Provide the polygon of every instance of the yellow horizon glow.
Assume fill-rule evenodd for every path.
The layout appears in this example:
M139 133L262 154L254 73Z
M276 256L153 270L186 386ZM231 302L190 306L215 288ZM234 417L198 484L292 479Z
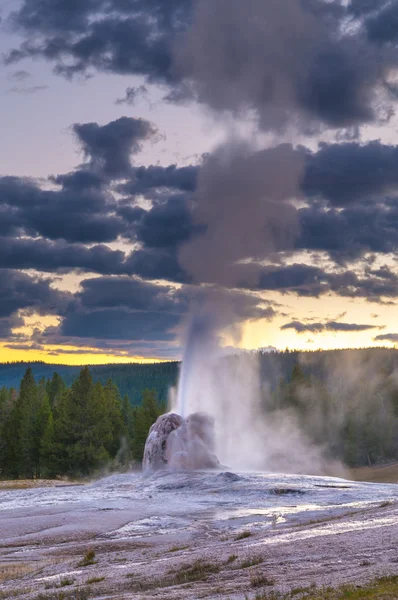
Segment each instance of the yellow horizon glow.
M45 350L28 350L6 348L4 344L0 344L0 363L13 362L26 362L28 363L41 361L47 364L75 366L115 364L154 364L168 361L154 357L130 356L121 356L110 353L90 353L89 349L85 353L74 354L73 351L77 351L81 349L72 347L66 348L62 348L63 354L53 355L51 353L61 349L55 347L51 347ZM69 348L70 354L66 353Z
M398 333L394 326L396 314L396 305L372 304L362 298L352 299L332 295L320 298L297 297L275 292L264 294L264 299L274 305L278 315L271 321L264 320L249 321L244 324L242 331L242 337L239 341L225 337L223 345L249 350L272 347L279 351L287 349L302 351L327 350L372 347L381 347L396 348L398 344L373 339L379 334ZM114 364L152 364L180 360L178 355L174 358L160 358L156 356L129 355L122 347L119 351L101 351L92 340L89 346L81 347L62 345L49 345L42 349L34 349L24 348L15 349L6 347L6 342L0 345L0 362L32 362L41 361L48 364L76 366ZM292 329L280 329L283 325L294 320L311 323L331 320L372 325L375 329L353 332L339 332L325 331L321 333L308 332L300 334ZM43 328L58 325L59 317L34 315L25 318L25 327L15 330L28 337L35 327ZM173 348L172 342L169 349Z
M92 354L88 351L83 354L70 354L52 355L50 351L26 350L11 350L0 345L0 364L21 362L28 363L40 362L51 365L78 366L86 366L120 364L158 364L168 362L181 361L180 357L164 359L155 357L129 356L121 356L109 354ZM292 339L283 338L286 343L274 344L269 340L258 346L246 343L238 346L242 349L253 350L269 347L274 347L276 351L282 352L288 349L292 351L321 351L381 347L396 348L397 344L386 342L382 344L363 339L349 342L343 340L340 336L320 335L324 338L322 344L320 340L310 346L305 339L301 340L297 335Z

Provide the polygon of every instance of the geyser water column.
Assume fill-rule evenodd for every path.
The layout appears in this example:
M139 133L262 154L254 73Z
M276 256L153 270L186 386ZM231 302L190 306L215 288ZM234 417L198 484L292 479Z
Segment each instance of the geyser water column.
M267 438L264 429L264 420L261 416L261 407L262 393L259 376L258 357L254 354L236 350L234 354L228 353L221 346L219 336L224 322L220 317L219 303L215 302L203 301L200 306L194 306L188 326L176 400L170 410L184 416L201 412L211 418L214 425L214 439L212 448L221 463L229 467L239 469L260 469L266 467L265 442Z
M171 408L185 419L189 411L194 410L200 410L200 399L198 398L203 392L204 379L208 370L205 363L206 355L210 361L213 355L216 342L214 338L214 326L213 319L210 313L196 306L188 324L184 346L184 350L177 391L176 403Z

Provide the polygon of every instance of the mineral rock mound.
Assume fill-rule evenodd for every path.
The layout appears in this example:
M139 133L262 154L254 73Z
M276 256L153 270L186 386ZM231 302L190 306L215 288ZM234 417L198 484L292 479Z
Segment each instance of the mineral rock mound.
M162 415L151 428L145 446L143 465L143 470L182 469L194 470L201 469L215 469L221 466L214 452L215 441L214 436L214 420L205 413L194 413L184 420L177 414Z
M164 469L167 467L166 452L166 447L167 439L171 432L175 430L183 424L183 420L178 414L170 413L159 417L156 422L151 427L145 445L143 461L143 471Z

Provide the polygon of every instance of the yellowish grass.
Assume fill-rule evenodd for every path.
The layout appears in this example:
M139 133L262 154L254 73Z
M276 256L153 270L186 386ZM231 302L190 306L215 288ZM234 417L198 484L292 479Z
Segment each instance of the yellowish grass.
M378 483L398 483L398 463L394 463L394 464L382 467L363 467L352 469L351 468L349 477L355 481L362 481Z
M0 564L0 584L12 580L16 580L21 578L24 576L37 570L37 566L33 566L28 564L21 563L17 563L13 564Z
M362 585L344 585L337 588L323 588L319 589L313 588L297 588L286 594L281 594L277 592L270 592L264 591L259 593L255 596L255 600L289 600L293 599L318 600L397 600L398 596L398 576L385 577L380 578L368 584Z
M82 482L80 482L65 480L55 480L33 479L27 479L23 480L0 480L0 490L10 490L27 489L34 488L51 487L63 485L76 485Z

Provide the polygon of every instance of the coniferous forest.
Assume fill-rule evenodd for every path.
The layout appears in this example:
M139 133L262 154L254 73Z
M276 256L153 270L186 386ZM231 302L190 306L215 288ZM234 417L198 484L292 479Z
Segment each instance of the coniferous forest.
M126 396L122 399L117 388L110 378L104 386L100 382L94 383L89 368L85 366L69 388L58 373L54 373L51 379L35 381L31 368L27 369L18 390L4 388L0 389L0 477L13 479L24 478L50 478L58 476L87 476L105 467L118 469L135 461L141 461L146 438L150 426L165 409L158 401L155 390L144 390L140 407L133 407Z
M108 365L103 372L87 367L67 372L65 367L59 369L64 376L57 372L48 377L48 365L36 364L30 366L18 364L0 365L3 380L14 381L16 369L24 368L25 372L18 386L3 385L0 389L0 478L7 479L25 478L82 477L108 470L118 470L140 465L149 428L166 409L167 389L176 383L179 364L149 365ZM304 353L292 352L254 353L253 358L258 361L261 377L260 399L263 419L282 412L295 422L309 441L321 448L328 458L335 459L350 467L384 464L398 460L398 351L389 349L370 349ZM225 359L233 362L240 360L239 354ZM103 374L116 375L104 381ZM242 411L246 401L242 397Z

